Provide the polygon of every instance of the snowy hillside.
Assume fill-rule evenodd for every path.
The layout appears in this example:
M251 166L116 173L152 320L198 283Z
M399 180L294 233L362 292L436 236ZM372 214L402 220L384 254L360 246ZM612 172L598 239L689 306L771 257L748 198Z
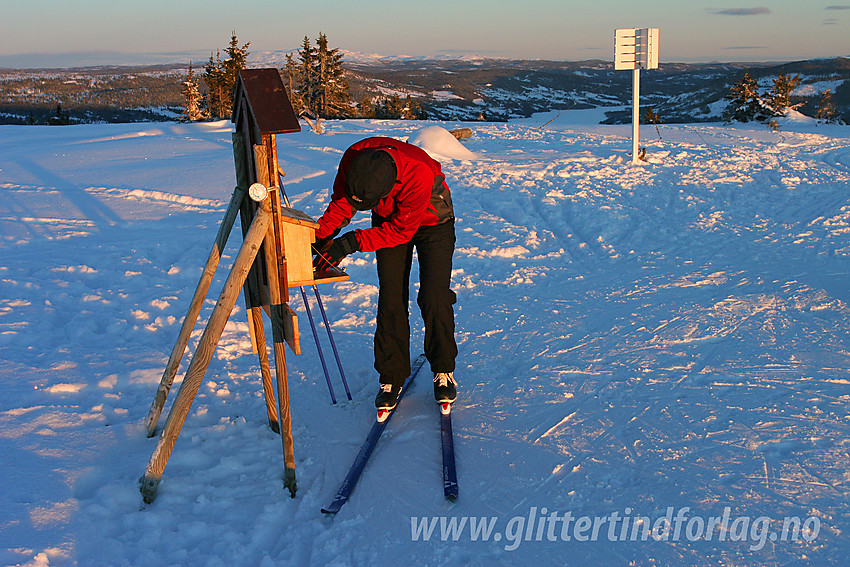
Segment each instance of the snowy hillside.
M469 58L443 61L408 61L395 59L346 60L350 83L355 97L396 94L403 99L408 95L422 104L432 119L477 121L480 116L493 121L528 117L535 113L558 110L579 110L599 108L607 112L598 120L607 124L631 123L632 74L614 70L609 60L569 61L501 60ZM837 57L780 64L709 63L693 64L662 62L659 67L641 75L641 105L643 109L652 108L666 124L722 121L731 86L741 80L746 69L758 80L763 92L769 92L779 74L800 77L801 84L792 94L793 103L807 116L815 116L825 90L830 89L838 117L850 121L850 58Z
M453 417L461 497L448 504L441 490L439 423L427 372L421 375L398 409L349 502L336 517L322 516L374 419L375 376L371 350L377 294L374 254L358 254L344 262L352 281L321 288L354 399L332 406L300 297L291 303L301 317L302 356L288 356L299 492L293 500L283 486L281 443L267 426L257 359L251 351L244 305L236 307L165 472L156 501L144 507L136 484L157 442L145 436L143 422L234 185L229 123L136 124L42 127L0 126L0 455L0 565L182 565L458 565L699 565L843 565L850 554L850 306L850 129L793 120L776 133L761 126L681 125L643 128L648 164L630 164L630 126L601 126L596 111L541 115L520 122L475 124L463 160L438 136L421 135L422 122L330 121L323 137L308 131L278 137L279 154L292 206L320 216L341 154L353 141L374 134L416 139L442 158L458 216L455 270L459 397ZM208 317L240 238L235 228L202 317ZM422 331L413 303L414 352L421 351Z

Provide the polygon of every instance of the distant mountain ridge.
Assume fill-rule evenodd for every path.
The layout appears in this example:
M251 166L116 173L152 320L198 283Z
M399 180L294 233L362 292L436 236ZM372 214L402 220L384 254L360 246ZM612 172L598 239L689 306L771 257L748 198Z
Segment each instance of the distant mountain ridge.
M354 100L395 96L420 100L431 119L470 121L479 120L500 121L523 117L544 111L599 108L604 109L607 123L622 123L631 121L632 73L614 70L611 61L594 60L574 62L561 61L496 59L476 55L427 57L391 56L345 52L344 61ZM45 123L59 104L76 122L123 122L173 120L181 115L183 101L179 91L187 69L186 63L150 66L105 66L68 69L0 70L0 123ZM792 97L802 113L812 117L824 90L831 89L838 116L850 123L850 58L839 57L776 64L756 63L662 63L659 69L646 71L641 74L641 107L653 109L664 123L721 121L730 87L748 70L766 92L779 74L800 75L803 81ZM253 53L248 63L252 67L283 67L287 51Z
M632 104L632 72L614 71L612 63L599 60L572 62L471 58L466 60L385 61L348 64L353 91L361 96L377 93L395 93L420 99L432 118L466 120L504 120L529 116L537 112L572 109L609 108L606 123L631 121L631 111L621 108ZM778 74L799 75L803 78L791 102L802 104L800 111L812 117L823 92L828 88L834 93L833 101L840 116L850 123L850 58L833 58L777 64L742 63L710 63L706 64L662 63L659 69L641 72L641 107L652 107L664 122L677 123L721 120L730 86L738 80L746 69L767 91Z

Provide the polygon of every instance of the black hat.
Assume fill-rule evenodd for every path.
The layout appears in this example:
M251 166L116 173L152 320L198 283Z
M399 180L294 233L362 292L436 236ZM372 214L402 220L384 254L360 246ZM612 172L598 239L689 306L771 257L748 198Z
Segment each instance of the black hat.
M390 193L397 179L397 170L395 162L389 152L383 149L370 148L359 151L350 163L346 177L345 193L349 202L355 209L360 211L372 209L384 198Z

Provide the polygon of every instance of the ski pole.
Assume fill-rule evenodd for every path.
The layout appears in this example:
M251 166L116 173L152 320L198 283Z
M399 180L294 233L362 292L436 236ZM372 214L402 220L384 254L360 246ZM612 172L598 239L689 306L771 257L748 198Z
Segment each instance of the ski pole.
M311 329L316 343L319 356L324 373L333 405L337 403L334 393L330 378L316 328L313 320L306 293L302 285L299 289L300 289L310 324Z
M314 283L313 287L328 335L348 400L352 400L349 388L332 334L329 322L317 287ZM316 344L320 359L323 368L333 404L337 403L335 398L328 371L320 344L318 336L309 306L307 296L302 285L300 289ZM289 202L288 197L283 187L283 176L278 165L278 178L281 194L287 207L291 206Z
M352 399L338 352L332 334L331 329L317 286L313 283L313 287L317 301L327 332L329 339L341 377L348 400L352 400Z

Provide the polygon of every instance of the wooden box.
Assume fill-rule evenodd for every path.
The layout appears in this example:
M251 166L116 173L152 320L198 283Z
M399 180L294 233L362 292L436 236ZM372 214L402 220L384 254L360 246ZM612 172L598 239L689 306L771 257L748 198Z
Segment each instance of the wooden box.
M315 271L313 267L313 258L311 245L315 240L315 230L319 227L318 223L305 213L296 209L285 208L281 209L280 221L285 253L287 282L289 287L298 287L322 283L327 283L350 280L349 276L340 270L334 268L328 271Z

